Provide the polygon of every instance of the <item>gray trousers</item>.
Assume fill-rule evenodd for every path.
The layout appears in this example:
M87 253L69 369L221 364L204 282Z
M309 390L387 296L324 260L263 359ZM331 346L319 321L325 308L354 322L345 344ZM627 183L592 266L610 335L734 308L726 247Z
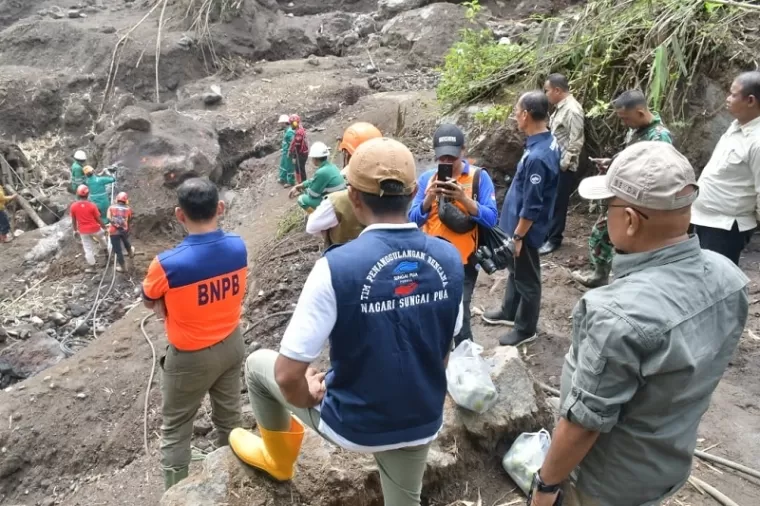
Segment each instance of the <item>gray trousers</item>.
M297 408L287 403L275 380L274 368L278 353L271 350L257 350L246 359L245 376L250 400L253 412L259 425L270 431L284 431L289 429L291 413L317 433L320 421L320 412L316 409ZM430 444L382 452L373 454L379 470L385 506L419 506L423 478Z
M162 465L164 469L178 469L189 466L191 459L191 441L195 416L206 393L210 395L212 410L212 421L218 432L217 445L222 446L227 444L230 431L241 425L240 385L240 369L245 356L245 346L240 330L236 329L229 337L213 346L199 351L183 352L170 345L162 362L162 412L163 416L161 450Z

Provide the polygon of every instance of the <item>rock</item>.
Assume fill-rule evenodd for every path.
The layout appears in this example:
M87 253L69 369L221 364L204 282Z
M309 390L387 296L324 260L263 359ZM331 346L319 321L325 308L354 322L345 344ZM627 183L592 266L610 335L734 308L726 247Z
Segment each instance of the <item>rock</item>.
M82 400L87 398L87 395L85 393L81 393L81 392L76 395L76 398Z
M361 37L365 37L378 31L378 24L372 16L365 14L361 14L354 20L353 30Z
M222 101L223 95L212 92L207 92L202 95L202 99L205 105L214 105L218 104Z
M150 114L145 110L136 106L126 106L121 112L115 122L116 128L117 131L132 130L143 132L149 132L151 128Z
M66 16L65 15L62 11L58 10L51 10L49 13L50 17L54 19L62 19Z
M76 327L74 331L74 335L79 336L83 336L87 335L90 331L90 326L86 322L82 322Z
M203 416L196 419L193 424L193 434L200 436L204 436L208 434L213 428L211 421L207 417Z
M194 39L187 35L183 35L178 42L178 45L184 49L188 49L192 47L195 43Z
M252 341L249 345L247 349L247 355L245 356L249 355L255 351L259 350L262 347L260 343L256 341Z
M117 32L115 31L117 31L115 27L110 25L107 25L100 28L100 32L106 34L112 34Z
M320 61L316 55L310 55L307 60L309 64L314 66L318 66L320 65Z
M54 365L64 358L59 342L41 333L34 333L23 345L5 349L1 358L13 364L16 371L25 377L37 374ZM43 380L47 382L50 378Z
M501 37L498 42L499 45L511 45L512 42L511 41L508 37Z
M30 322L37 327L41 327L44 325L44 321L40 318L36 316L32 316L30 319Z
M375 66L370 63L366 65L364 70L368 73L373 74L377 73L379 70Z
M49 320L53 322L57 326L62 326L66 324L69 320L66 316L59 312L55 312L50 315ZM73 315L75 316L82 316L81 315ZM73 314L73 309L71 313Z
M31 330L25 328L20 330L19 331L19 337L21 340L25 340L29 338L31 335Z
M387 58L385 61L385 64L388 65L393 65L397 62L391 58Z
M0 327L0 343L4 343L7 340L8 334L6 330L4 328Z
M242 407L242 419L241 426L246 429L251 430L257 426L257 422L250 405L247 404Z
M84 315L88 312L88 309L83 306L83 305L76 303L69 303L68 306L70 312L71 312L72 316L77 317Z
M520 357L518 349L510 346L497 348L486 358L494 361L491 375L499 395L499 399L493 407L481 414L457 407L455 415L458 423L462 424L470 435L474 437L477 444L488 452L495 451L500 442L513 440L523 432L534 432L541 428L551 431L553 427L553 416L542 391L536 387L534 381L525 364Z
M354 18L352 15L342 12L333 12L325 16L322 21L321 30L317 35L316 40L317 46L322 53L327 54L341 54L345 34L352 31Z
M189 177L207 177L216 182L222 182L223 171L219 157L220 149L218 134L213 125L213 119L171 110L163 110L150 113L151 132L110 128L95 138L96 151L102 166L121 161L125 169L118 171L120 187L129 193L133 207L142 209L134 221L135 228L149 229L170 219L176 204L176 187ZM230 177L235 174L231 170Z
M87 125L91 122L92 118L85 105L78 101L74 101L68 106L64 115L64 124L69 127L75 127Z
M352 46L358 43L360 39L360 37L358 33L352 30L343 35L340 39L340 44L343 48L347 48Z
M82 17L82 15L81 11L74 9L70 9L67 14L68 18L74 19Z
M379 13L382 16L386 18L390 16L421 7L434 2L436 0L378 0L377 4Z
M40 502L41 506L53 506L57 503L54 497L46 497Z
M445 3L436 3L422 8L405 11L386 23L381 30L381 41L383 45L411 52L423 62L434 65L443 61L443 57L454 42L458 40L460 30L469 25L476 29L481 25L472 25L465 17L465 10L464 6Z

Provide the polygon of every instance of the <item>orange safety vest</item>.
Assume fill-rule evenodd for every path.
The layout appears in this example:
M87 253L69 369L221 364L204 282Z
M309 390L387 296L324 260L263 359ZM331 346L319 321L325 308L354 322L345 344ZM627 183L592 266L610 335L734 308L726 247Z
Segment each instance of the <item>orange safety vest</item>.
M441 237L452 243L458 250L462 259L463 264L467 264L470 256L476 249L478 237L478 228L476 225L471 231L464 234L459 234L454 232L445 226L440 220L438 213L438 203L436 198L433 203L427 220L422 229L426 234ZM463 187L464 191L468 198L472 198L473 175L475 167L471 165L468 174L463 173L456 178L456 182ZM466 208L459 202L454 202L455 206L467 214ZM428 189L436 179L435 175L432 175L428 183Z
M128 232L129 226L129 221L132 216L132 212L131 208L122 204L116 204L109 207L108 212L110 218L109 231L109 235L115 235L121 232Z

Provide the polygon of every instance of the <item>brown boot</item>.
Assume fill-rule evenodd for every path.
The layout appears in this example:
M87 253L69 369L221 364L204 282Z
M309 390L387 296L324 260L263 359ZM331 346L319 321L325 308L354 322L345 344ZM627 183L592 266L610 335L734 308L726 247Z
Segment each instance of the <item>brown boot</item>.
M609 263L604 265L596 265L593 271L584 274L579 271L574 271L572 274L572 278L584 286L591 288L601 287L608 284L609 281L610 267Z

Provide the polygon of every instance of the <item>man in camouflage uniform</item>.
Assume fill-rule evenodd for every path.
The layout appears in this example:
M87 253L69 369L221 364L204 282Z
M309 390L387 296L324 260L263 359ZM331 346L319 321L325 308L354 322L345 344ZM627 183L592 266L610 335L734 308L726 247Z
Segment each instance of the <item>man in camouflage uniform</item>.
M629 129L625 138L625 147L643 141L657 141L673 143L672 135L662 121L658 113L650 112L645 95L640 90L630 90L623 93L611 103L618 116ZM585 286L592 288L606 285L609 278L614 248L610 240L607 228L607 211L603 202L601 213L593 227L588 241L590 262L593 269L590 273L582 273L578 271L572 273L572 278ZM601 172L605 172L612 159L591 159L596 162Z

